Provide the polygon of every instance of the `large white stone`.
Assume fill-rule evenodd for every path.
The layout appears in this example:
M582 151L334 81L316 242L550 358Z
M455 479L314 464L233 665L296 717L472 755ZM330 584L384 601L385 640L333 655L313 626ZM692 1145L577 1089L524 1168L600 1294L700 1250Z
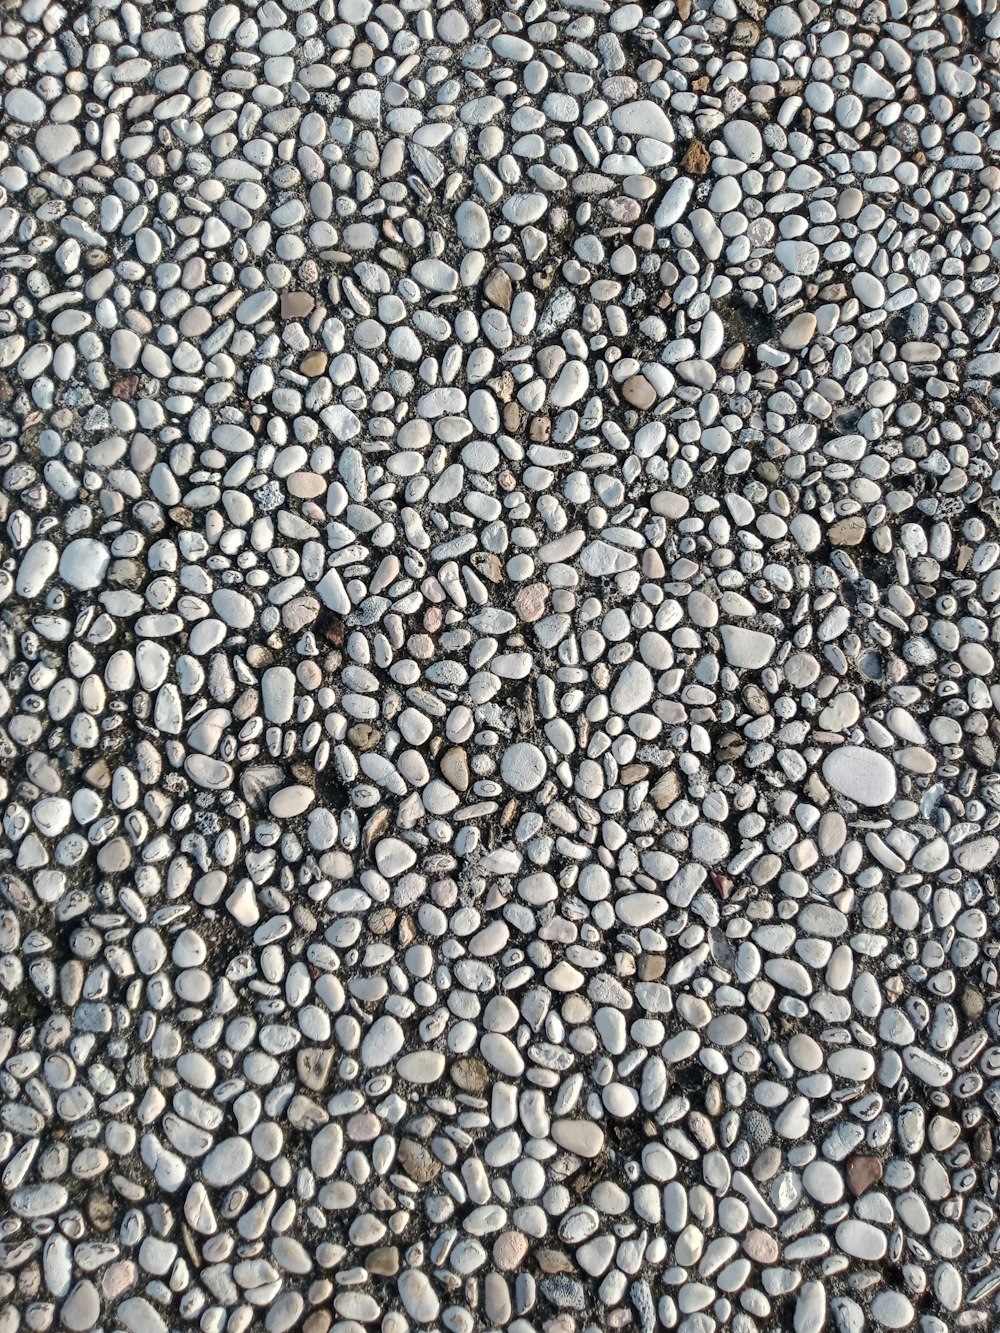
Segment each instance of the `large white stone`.
M725 625L720 628L728 664L736 668L757 669L764 667L770 660L776 645L776 639L768 633L751 630L742 626Z
M410 869L416 862L416 853L410 845L397 838L383 838L376 844L375 853L376 864L380 873L388 878L393 878Z
M51 541L41 540L34 543L23 556L17 574L15 586L16 593L21 597L32 598L38 595L55 572L59 561L58 550Z
M628 715L645 706L651 699L653 692L653 679L649 669L642 661L632 660L625 667L617 680L611 695L611 707L619 714Z
M59 577L79 591L88 591L99 587L103 582L110 564L110 552L102 543L92 538L78 538L67 545L62 554L59 566Z
M436 1319L440 1309L440 1302L426 1274L419 1270L406 1270L400 1276L398 1282L399 1297L406 1311L416 1323L427 1324Z
M534 744L519 742L508 747L501 758L501 776L504 782L515 791L526 792L531 791L538 787L544 779L547 765L542 751Z
M210 1185L220 1187L227 1187L235 1183L249 1168L253 1160L253 1154L249 1141L241 1137L231 1137L220 1142L205 1158L202 1169L203 1180Z
M857 746L842 746L830 753L823 762L823 777L837 792L860 805L881 806L893 800L897 787L896 773L889 759L875 751Z
M616 129L623 133L638 137L647 137L667 143L673 143L675 137L670 118L664 108L649 100L645 100L625 104L616 108L612 113L612 121Z
M381 1067L393 1060L402 1048L404 1043L404 1033L396 1019L388 1015L383 1015L377 1019L367 1031L361 1045L361 1062L368 1068Z

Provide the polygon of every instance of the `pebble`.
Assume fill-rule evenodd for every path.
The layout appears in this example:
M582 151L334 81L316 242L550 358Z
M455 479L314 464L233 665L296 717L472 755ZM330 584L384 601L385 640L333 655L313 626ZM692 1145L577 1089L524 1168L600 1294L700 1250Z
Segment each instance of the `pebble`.
M892 800L897 791L897 777L891 761L882 754L856 746L842 746L829 753L823 763L823 776L838 793L864 806L885 806Z
M306 2L61 9L29 0L4 8L0 232L0 816L0 1178L7 1206L0 1252L2 1329L308 1333L503 1328L519 1333L991 1328L998 1322L996 862L1000 849L997 478L998 24L988 6L691 5Z

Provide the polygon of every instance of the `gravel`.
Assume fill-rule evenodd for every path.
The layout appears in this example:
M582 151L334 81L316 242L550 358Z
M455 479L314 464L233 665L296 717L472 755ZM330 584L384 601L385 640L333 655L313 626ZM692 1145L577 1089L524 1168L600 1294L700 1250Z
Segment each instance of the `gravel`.
M996 315L1000 232L1000 19L983 0L875 0L867 5L511 0L318 0L101 6L14 0L0 12L0 1109L0 1332L492 1332L946 1333L1000 1327L1000 985L998 981L1000 433Z

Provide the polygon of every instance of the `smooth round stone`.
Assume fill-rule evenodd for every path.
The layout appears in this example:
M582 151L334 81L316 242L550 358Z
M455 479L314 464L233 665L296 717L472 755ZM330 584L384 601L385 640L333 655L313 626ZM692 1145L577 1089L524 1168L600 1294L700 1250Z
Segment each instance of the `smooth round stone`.
M18 596L32 599L39 594L58 567L59 553L54 544L45 539L34 543L22 557L15 583L15 590Z
M644 707L652 698L654 687L652 675L648 667L641 661L633 660L626 665L616 683L611 695L611 707L618 714L629 715Z
M734 177L724 177L714 186L708 202L710 210L717 215L725 214L739 207L743 197L741 188Z
M778 262L791 273L801 276L807 276L816 272L820 262L820 252L816 245L804 240L783 240L778 242L775 251Z
M283 724L291 719L294 704L295 690L295 678L293 673L288 667L277 666L266 669L261 679L261 693L265 719L269 722Z
M100 1297L94 1284L88 1279L83 1279L71 1290L60 1311L61 1323L72 1333L85 1333L97 1323L100 1313Z
M770 634L749 629L743 626L722 625L721 632L727 660L731 666L743 669L758 669L764 667L770 660L776 646L776 639Z
M92 538L80 538L70 542L64 550L60 559L59 577L79 591L91 591L102 584L109 568L111 557L107 548L100 542Z
M578 401L586 394L590 386L590 374L585 363L579 360L570 360L565 363L550 393L550 401L553 407L562 409Z
M243 630L250 628L254 621L255 613L253 604L248 597L230 588L224 588L215 591L212 596L213 607L222 620L232 629Z
M793 350L799 350L807 346L815 335L817 327L817 320L815 315L810 312L800 312L788 324L782 332L780 341L783 347ZM810 519L814 526L818 527L809 515L797 515L796 518L803 518Z
M439 1080L443 1074L445 1066L445 1058L442 1053L429 1050L422 1050L408 1053L400 1058L396 1066L398 1074L408 1082L416 1084L430 1084Z
M483 207L474 200L464 200L457 208L455 214L455 225L458 236L463 245L470 249L481 250L488 245L491 235L491 228L488 215Z
M871 1312L874 1319L881 1327L894 1330L908 1328L915 1318L914 1306L907 1296L900 1292L887 1290L877 1293L872 1302Z
M605 1136L604 1132L596 1122L570 1119L559 1119L552 1122L551 1134L556 1143L567 1151L585 1158L591 1158L597 1156L603 1148Z
M198 785L211 790L222 790L232 785L233 779L233 769L229 764L211 757L195 753L189 754L185 761L185 770L190 778Z
M723 130L723 137L726 144L735 157L747 164L759 161L763 154L763 142L760 130L753 122L743 119L728 121Z
M394 878L406 872L416 863L416 852L409 844L394 838L383 838L377 843L375 849L375 859L379 872L389 878Z
M507 747L501 759L501 776L504 782L515 791L524 792L535 790L545 778L547 766L543 753L537 746L526 742L520 742Z
M375 1021L366 1033L361 1046L361 1058L364 1065L370 1068L380 1067L391 1062L402 1048L405 1041L403 1031L398 1022L390 1016L382 1016Z
M269 803L269 811L276 819L284 819L293 818L303 813L315 799L315 794L312 789L302 785L294 785L282 789L271 797Z
M80 131L70 124L45 124L36 133L35 142L38 153L43 160L52 163L58 163L75 151L80 142Z
M896 773L890 760L878 752L858 746L842 746L830 753L823 762L823 776L834 790L858 804L871 807L886 805L895 798L897 787Z
M222 1141L208 1154L202 1165L202 1177L206 1184L224 1187L234 1184L252 1165L253 1154L250 1142L242 1137L232 1137Z
M691 853L695 860L709 864L715 864L729 856L731 848L730 839L722 828L700 821L691 832Z
M329 1177L334 1173L343 1153L344 1139L342 1127L335 1122L324 1126L313 1136L310 1148L310 1163L315 1174L322 1179Z
M851 1256L877 1262L884 1257L887 1249L887 1240L884 1232L872 1224L853 1217L840 1224L836 1231L837 1244L845 1253Z
M426 1274L420 1270L405 1270L398 1279L399 1297L408 1315L419 1324L428 1324L437 1319L440 1309L440 1302Z
M840 1201L844 1193L844 1180L839 1170L833 1164L820 1160L808 1164L803 1172L803 1184L811 1197L825 1206L829 1206Z
M5 109L11 118L23 124L37 124L43 119L45 111L45 103L28 87L18 87L8 92L4 101Z
M826 1290L821 1282L813 1280L803 1284L796 1298L792 1324L793 1333L823 1333L827 1326L827 1311Z

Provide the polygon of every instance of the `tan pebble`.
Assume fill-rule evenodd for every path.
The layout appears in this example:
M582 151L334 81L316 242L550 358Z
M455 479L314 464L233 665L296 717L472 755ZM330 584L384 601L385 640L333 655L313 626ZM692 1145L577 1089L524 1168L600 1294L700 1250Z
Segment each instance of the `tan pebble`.
M535 583L522 587L514 598L514 609L522 620L532 623L540 619L544 612L550 589L544 583Z
M852 516L834 523L828 530L828 537L831 544L837 546L854 546L860 544L864 537L866 530L866 524L864 518L857 516Z
M494 1243L493 1250L493 1258L497 1268L502 1271L513 1271L520 1265L527 1251L528 1245L527 1237L523 1233L513 1230L509 1230L500 1234Z
M317 377L325 372L328 362L328 354L323 351L315 351L307 354L300 363L299 370L301 374L310 377Z
M817 324L816 316L810 312L800 312L790 322L781 333L780 341L782 346L789 349L798 350L806 347L815 335Z
M399 1163L404 1173L417 1184L424 1184L433 1181L442 1169L441 1163L435 1158L427 1147L412 1138L401 1138L397 1154Z
M281 293L280 303L281 317L290 320L302 318L311 313L315 303L313 296L307 292L292 291Z
M710 165L710 157L707 149L701 141L693 139L680 162L681 170L690 175L704 175Z
M631 405L641 410L646 410L652 407L657 399L656 389L644 375L634 375L625 381L622 387L622 391L625 398Z

